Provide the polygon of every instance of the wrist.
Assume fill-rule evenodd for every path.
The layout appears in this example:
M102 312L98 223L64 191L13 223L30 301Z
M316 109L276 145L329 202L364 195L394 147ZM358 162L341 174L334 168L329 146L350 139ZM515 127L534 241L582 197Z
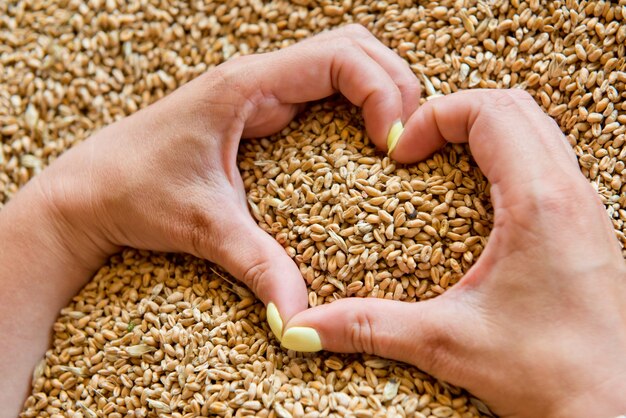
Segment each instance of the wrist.
M97 192L89 183L89 177L73 170L63 170L63 164L60 160L58 167L54 165L33 179L29 185L24 189L22 199L34 211L41 221L48 240L54 243L55 250L59 256L72 265L92 274L108 257L120 249L109 241L106 234L101 227L101 219L94 210L97 206L94 201Z
M28 389L28 382L34 365L41 357L50 344L50 329L59 312L87 281L104 260L106 252L101 249L96 250L85 232L77 230L72 221L74 214L65 212L55 203L59 196L45 194L42 184L46 175L42 173L30 181L0 212L0 287L0 352L4 354L0 362L0 370L11 378L4 384L0 383L0 397L4 402L2 411L16 415Z

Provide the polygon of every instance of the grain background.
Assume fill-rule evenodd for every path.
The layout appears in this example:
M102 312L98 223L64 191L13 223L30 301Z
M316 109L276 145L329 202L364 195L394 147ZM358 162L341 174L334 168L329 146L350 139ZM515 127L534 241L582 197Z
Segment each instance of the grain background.
M236 55L277 50L319 32L353 22L364 25L410 64L428 97L470 88L516 87L528 90L561 127L578 157L581 169L602 198L620 243L624 244L626 93L626 1L457 0L453 1L224 1L9 0L0 3L0 208L29 180L63 152L101 128L153 102L204 71ZM187 256L150 253L129 249L111 259L61 313L55 325L52 347L35 371L32 391L22 416L118 417L271 416L283 417L358 416L474 417L490 415L484 404L469 395L406 365L362 355L302 355L281 350L266 324L264 306L215 266ZM454 284L480 255L492 225L489 186L463 146L448 147L418 165L398 166L371 146L365 135L359 112L338 97L309 106L288 128L271 138L245 142L240 149L239 164L253 214L260 226L276 237L297 262L309 287L311 306L347 296L384 297L408 301L432 298Z

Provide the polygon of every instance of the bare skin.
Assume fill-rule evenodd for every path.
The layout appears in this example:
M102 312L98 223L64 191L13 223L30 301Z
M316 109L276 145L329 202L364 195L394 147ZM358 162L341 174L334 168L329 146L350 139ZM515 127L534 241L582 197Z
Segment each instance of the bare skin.
M579 170L574 155L558 127L535 103L531 96L522 91L483 91L462 92L428 102L413 114L405 126L411 133L402 137L394 154L403 163L421 159L446 142L469 142L474 158L490 181L495 214L494 227L482 256L456 286L442 296L426 302L412 304L383 300L346 299L305 311L293 317L286 327L305 326L318 330L324 349L341 352L367 352L411 363L442 379L465 388L487 402L493 411L504 417L610 417L626 412L626 270L617 239L600 200Z
M284 321L307 307L307 291L299 270L281 246L260 229L249 213L243 184L235 161L240 138L269 135L286 127L304 103L340 92L362 109L369 135L383 148L391 125L398 120L407 120L419 104L419 83L406 63L360 26L353 26L315 37L278 52L234 59L204 74L153 105L101 131L63 155L29 183L0 212L0 311L0 376L0 417L15 417L26 395L32 370L49 345L50 329L59 311L109 257L124 246L161 251L184 252L219 263L256 293L264 303L274 302Z
M359 26L353 26L320 35L278 52L235 59L204 74L157 103L101 131L68 152L28 184L0 211L0 242L9 244L0 246L0 352L0 391L1 417L16 417L26 393L32 368L48 346L50 328L58 312L110 255L124 246L161 251L185 252L219 263L254 291L264 303L274 302L287 326L304 325L318 329L325 350L372 352L414 364L448 381L468 388L504 416L595 416L583 407L593 407L599 417L626 411L624 400L611 396L626 375L626 320L623 259L599 201L578 170L557 126L523 93L469 92L437 100L418 109L419 84L406 63ZM393 155L402 162L414 162L428 155L445 141L469 141L476 159L493 184L496 223L488 248L462 282L444 296L425 303L405 304L355 299L308 310L306 289L298 269L277 242L257 227L247 210L244 188L235 161L240 138L269 135L284 128L306 101L321 99L338 91L363 110L367 132L379 149L386 150L386 137L394 121L403 120L406 128ZM591 391L580 386L580 376L595 384ZM346 314L346 323L326 319L339 313ZM489 103L495 100L503 105L492 109ZM579 395L565 402L567 394Z

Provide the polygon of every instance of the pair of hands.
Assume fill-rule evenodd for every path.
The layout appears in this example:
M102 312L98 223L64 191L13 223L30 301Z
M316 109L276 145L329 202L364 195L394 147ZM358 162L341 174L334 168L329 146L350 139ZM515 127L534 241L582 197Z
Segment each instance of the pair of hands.
M18 361L1 360L0 367L16 380L24 379L47 344L42 331L106 258L124 246L161 251L184 252L217 262L249 287L266 304L273 304L282 324L271 324L286 346L307 344L338 352L367 352L411 363L441 379L463 387L488 403L495 413L509 417L552 416L606 417L626 411L626 338L626 275L620 250L601 202L580 172L572 152L556 124L522 91L467 91L440 98L419 107L419 84L407 64L360 26L351 26L308 39L282 51L234 59L204 74L153 105L105 129L67 153L27 185L1 212L0 234L24 244L0 251L0 280L9 287L3 298L6 312L38 288L38 312L17 325L3 318L0 328L2 335L20 334L6 352L19 352ZM437 299L412 304L374 299L348 299L307 310L307 291L298 268L279 244L257 226L248 212L244 188L235 160L240 138L271 135L287 125L305 102L320 99L338 91L363 110L367 132L376 146L386 151L389 131L400 120L405 127L391 156L403 164L418 161L448 142L469 142L475 159L491 183L496 222L483 255L459 283ZM33 248L46 249L47 261L39 253L29 268L17 266ZM17 275L25 279L10 284L7 277ZM37 228L33 237L24 228Z

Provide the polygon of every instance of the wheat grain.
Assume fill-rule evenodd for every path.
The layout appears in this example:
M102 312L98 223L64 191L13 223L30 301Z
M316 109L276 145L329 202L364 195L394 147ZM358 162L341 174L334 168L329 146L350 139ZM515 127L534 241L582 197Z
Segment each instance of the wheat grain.
M334 2L211 2L149 1L137 4L111 0L90 0L84 3L39 0L34 3L0 4L0 205L65 150L110 123L152 103L181 84L233 56L282 48L318 32L353 21L364 25L409 63L429 98L472 87L524 87L559 124L578 157L581 168L601 197L622 246L625 242L626 108L626 2L450 0L424 3ZM282 351L268 335L263 308L248 291L217 270L193 259L128 250L105 266L61 314L54 327L54 344L33 374L33 389L22 416L159 416L235 415L280 416L356 415L364 417L401 415L470 417L490 414L483 403L410 367L359 356L300 356ZM299 267L309 287L309 304L313 306L344 297L369 296L409 301L433 298L455 284L482 254L493 221L488 184L463 147L449 146L424 162L403 168L374 150L364 133L359 113L345 102L317 103L274 138L244 143L239 161L252 213L258 223L284 245Z

